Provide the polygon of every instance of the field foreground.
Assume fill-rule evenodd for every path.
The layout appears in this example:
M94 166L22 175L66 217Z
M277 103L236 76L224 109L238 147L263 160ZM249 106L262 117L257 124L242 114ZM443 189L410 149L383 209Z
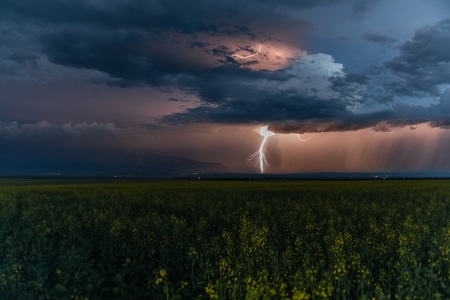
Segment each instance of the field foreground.
M53 184L38 184L26 181L0 181L0 299L267 299L450 299L450 181L411 181L258 181L168 181Z

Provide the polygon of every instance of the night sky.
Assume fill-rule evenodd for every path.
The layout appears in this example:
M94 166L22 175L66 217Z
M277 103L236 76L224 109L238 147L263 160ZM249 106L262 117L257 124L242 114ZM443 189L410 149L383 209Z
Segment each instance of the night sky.
M269 137L264 148L267 158L266 173L319 172L346 172L450 170L450 4L448 0L113 0L1 0L0 5L0 175L172 175L199 172L260 172L255 160L247 162L249 155L258 150L263 138L258 132L263 124L276 135Z

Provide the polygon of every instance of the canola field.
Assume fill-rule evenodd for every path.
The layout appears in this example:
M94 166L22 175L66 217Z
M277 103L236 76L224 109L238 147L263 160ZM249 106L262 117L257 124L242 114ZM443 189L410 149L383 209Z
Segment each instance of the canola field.
M441 180L355 181L171 181L80 183L0 180L0 299L450 299L450 181Z

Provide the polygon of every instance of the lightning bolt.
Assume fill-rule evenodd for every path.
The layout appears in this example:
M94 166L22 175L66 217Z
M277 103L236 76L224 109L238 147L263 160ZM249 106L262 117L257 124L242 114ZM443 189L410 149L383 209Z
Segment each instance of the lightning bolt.
M257 158L256 163L257 167L259 164L260 171L262 175L266 166L269 166L266 155L265 150L265 146L269 137L276 135L273 131L268 130L268 125L265 125L260 128L259 133L263 138L260 145L259 149L253 153L248 157L246 161L248 163L256 158ZM310 137L305 139L302 139L300 134L297 134L298 139L302 142L305 142L311 139Z
M275 135L275 133L269 130L268 129L268 125L263 125L260 129L259 133L263 138L258 151L255 152L250 155L247 160L247 163L258 157L256 164L259 165L261 174L265 173L264 172L264 167L269 165L266 157L265 150L265 145L267 141L268 138Z
M301 134L297 134L298 139L302 142L305 142L311 139L310 137L305 139L302 139L300 135Z
M262 46L260 43L258 51L252 54L246 56L242 56L237 54L233 54L232 57L236 57L241 59L245 59L258 55L260 53Z

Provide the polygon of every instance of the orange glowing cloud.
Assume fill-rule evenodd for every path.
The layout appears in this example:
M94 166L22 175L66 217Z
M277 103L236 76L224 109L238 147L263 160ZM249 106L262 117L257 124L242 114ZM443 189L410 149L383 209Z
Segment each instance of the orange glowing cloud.
M228 35L218 33L212 34L206 32L198 33L194 36L180 32L170 31L151 38L148 43L148 48L153 57L157 58L162 62L169 62L190 69L196 69L201 70L217 68L229 64L236 64L243 68L248 68L254 70L268 70L272 71L282 69L288 67L292 61L301 56L307 55L306 53L294 46L279 40L273 38L263 37L250 37L244 34Z
M236 52L231 56L243 67L247 67L256 70L268 70L273 71L286 68L291 65L292 61L301 56L305 56L307 53L293 47L278 41L268 41L264 43L260 43L259 46L255 43L247 43L243 41L243 44L235 46ZM229 43L233 45L233 42ZM253 53L251 52L257 50Z

